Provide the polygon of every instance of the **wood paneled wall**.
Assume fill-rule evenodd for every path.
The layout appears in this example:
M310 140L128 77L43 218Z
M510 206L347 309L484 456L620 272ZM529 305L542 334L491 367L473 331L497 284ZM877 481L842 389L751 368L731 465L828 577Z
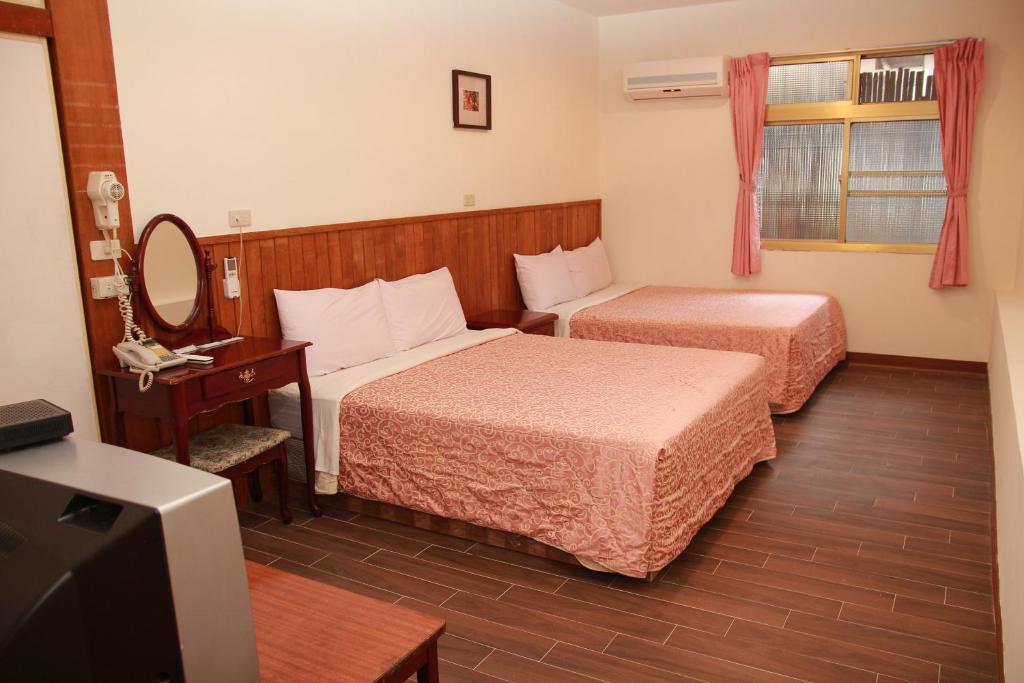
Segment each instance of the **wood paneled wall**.
M576 202L342 224L249 233L244 236L241 271L243 289L241 334L276 337L281 335L273 293L274 288L296 290L329 287L350 288L377 278L391 280L448 266L467 316L497 308L520 308L522 304L515 274L513 253L534 254L549 250L560 243L565 250L585 245L601 234L601 200ZM224 299L220 290L224 256L238 256L240 242L235 234L200 238L201 247L211 250L217 266L215 288L219 322L232 332L238 327L239 303Z

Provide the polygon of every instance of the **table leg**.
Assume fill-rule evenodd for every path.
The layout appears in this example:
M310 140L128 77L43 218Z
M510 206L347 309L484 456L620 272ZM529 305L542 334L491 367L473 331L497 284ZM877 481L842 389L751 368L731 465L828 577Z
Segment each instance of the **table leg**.
M247 477L249 489L249 496L252 501L256 503L262 502L263 496L262 484L260 478L260 470L256 469L248 474Z
M428 645L427 656L427 661L417 672L417 683L439 683L438 655L437 644L436 639Z
M289 492L287 459L284 444L281 444L277 446L278 452L278 458L273 463L273 467L277 476L279 503L280 511L283 523L288 524L292 521L292 514L289 508L288 503Z
M190 466L188 423L189 418L184 384L171 386L171 402L172 428L178 463Z
M254 415L253 400L250 398L242 401L243 418L244 424L251 426L255 426Z
M112 441L115 446L127 447L127 442L125 424L125 416L124 411L120 410L116 386L116 380L111 376L106 377L109 403L108 436Z
M321 516L322 512L316 500L315 486L316 478L311 390L306 367L305 350L301 349L299 353L300 374L299 385L306 477L308 503L313 517Z

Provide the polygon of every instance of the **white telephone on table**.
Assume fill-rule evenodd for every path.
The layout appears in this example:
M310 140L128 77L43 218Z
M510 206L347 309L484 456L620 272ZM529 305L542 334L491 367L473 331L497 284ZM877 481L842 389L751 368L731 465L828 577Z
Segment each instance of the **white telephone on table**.
M140 375L139 385L140 391L146 391L152 384L154 372L184 364L189 360L171 352L152 339L147 338L140 341L124 341L111 348L121 365Z

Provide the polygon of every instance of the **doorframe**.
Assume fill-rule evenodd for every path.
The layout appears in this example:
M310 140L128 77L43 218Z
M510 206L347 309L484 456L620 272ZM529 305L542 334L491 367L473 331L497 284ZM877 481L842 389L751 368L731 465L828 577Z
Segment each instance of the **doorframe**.
M128 191L119 205L121 226L118 236L122 248L131 255L134 250L134 235L130 206L130 193L124 154L107 0L47 0L44 9L0 0L0 33L39 37L44 38L47 43L63 158L82 303L100 434L103 441L111 442L107 418L112 408L106 385L98 380L97 370L113 364L110 348L119 341L122 324L116 300L92 300L89 278L112 275L110 260L92 261L88 242L102 238L94 222L91 203L86 192L89 171L112 170Z

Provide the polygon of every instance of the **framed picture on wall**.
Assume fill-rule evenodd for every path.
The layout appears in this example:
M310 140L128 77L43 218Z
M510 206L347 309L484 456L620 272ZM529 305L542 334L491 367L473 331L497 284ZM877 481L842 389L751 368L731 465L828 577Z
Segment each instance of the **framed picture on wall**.
M491 130L491 77L488 75L459 70L452 70L452 95L454 128L461 128Z

